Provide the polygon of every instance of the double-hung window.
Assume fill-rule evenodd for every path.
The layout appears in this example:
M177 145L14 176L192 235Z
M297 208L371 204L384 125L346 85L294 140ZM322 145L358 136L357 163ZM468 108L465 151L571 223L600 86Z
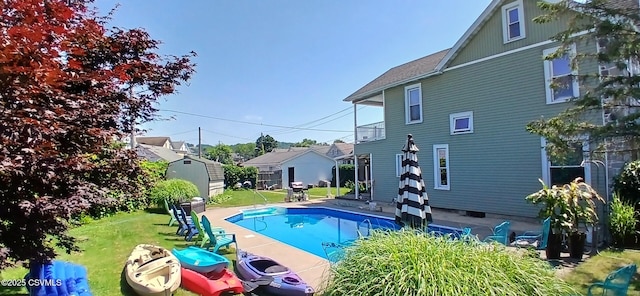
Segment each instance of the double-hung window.
M410 85L405 87L405 116L407 124L418 123L422 122L422 100L421 83Z
M506 43L524 38L525 38L525 29L524 20L525 22L523 7L523 0L519 0L514 2L507 4L502 7L502 11L503 33L504 43Z
M545 83L546 93L546 100L547 104L560 103L570 100L571 98L579 96L579 86L577 76L577 71L571 67L571 59L576 53L575 45L572 45L564 54L553 59L549 60L545 59L544 64ZM543 51L543 56L546 57L557 51L558 48L552 48Z
M448 144L439 144L433 145L434 167L434 179L435 189L444 190L450 190L450 182L449 159L449 151Z

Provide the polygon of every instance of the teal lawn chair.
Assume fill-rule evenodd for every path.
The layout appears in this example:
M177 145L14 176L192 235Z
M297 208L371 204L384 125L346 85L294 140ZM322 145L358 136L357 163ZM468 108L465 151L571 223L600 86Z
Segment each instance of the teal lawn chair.
M208 250L212 248L215 254L221 247L229 247L231 243L235 243L237 251L237 243L236 239L235 234L230 234L226 233L223 235L216 235L207 217L203 215L202 218L202 226L204 229L210 240L203 247Z
M598 295L623 296L627 295L628 290L630 282L635 274L636 274L637 268L635 264L631 264L623 267L609 274L606 279L602 282L597 282L590 285L587 292L587 296ZM602 289L602 294L592 294L592 289L597 288Z
M196 212L192 210L191 213L191 218L193 222L193 223L198 231L198 235L197 236L194 240L197 245L199 241L200 243L200 248L203 248L205 244L209 242L210 240L209 236L204 230L202 223L198 217ZM217 236L224 236L225 234L225 230L220 227L211 227L213 234Z
M542 250L546 249L550 230L551 217L547 217L543 222L541 231L528 231L523 234L519 236L516 236L513 245L517 247L524 247L535 246L535 250Z
M178 222L177 217L176 218L173 212L170 208L166 199L163 199L164 205L167 212L170 216L170 219L167 225L171 227L175 222Z
M505 221L500 224L494 227L493 230L493 235L490 235L486 237L483 241L484 242L488 242L495 241L500 243L506 246L507 245L509 244L509 237L510 223L509 221Z

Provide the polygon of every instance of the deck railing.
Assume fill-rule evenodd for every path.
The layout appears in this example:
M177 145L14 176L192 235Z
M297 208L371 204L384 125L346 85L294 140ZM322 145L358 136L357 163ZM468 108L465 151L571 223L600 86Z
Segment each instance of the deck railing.
M357 128L357 143L365 142L374 141L385 139L385 121L359 126Z

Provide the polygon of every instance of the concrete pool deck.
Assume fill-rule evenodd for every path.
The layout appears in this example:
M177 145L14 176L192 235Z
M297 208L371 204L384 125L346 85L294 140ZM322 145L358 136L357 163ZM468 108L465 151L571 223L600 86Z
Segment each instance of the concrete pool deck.
M241 210L254 208L254 205L230 208L209 208L204 213L214 226L223 227L227 233L234 233L238 242L238 248L253 253L271 258L295 271L303 279L317 290L321 289L323 284L329 276L329 264L328 260L245 228L224 219L240 213ZM536 230L540 228L540 224L529 220L518 220L501 217L495 217L477 218L465 216L455 212L433 209L434 224L458 228L467 227L472 227L472 232L482 238L491 233L492 227L505 220L511 221L511 230L519 234L525 231ZM357 212L370 215L393 217L394 209L391 205L381 205L382 211L370 211L367 205L361 202L329 198L301 202L279 203L266 205L269 206L298 207L325 207ZM562 261L559 266L570 268L574 267L579 261L573 264ZM541 251L541 258L545 258L544 251ZM265 205L258 205L255 207L264 207Z

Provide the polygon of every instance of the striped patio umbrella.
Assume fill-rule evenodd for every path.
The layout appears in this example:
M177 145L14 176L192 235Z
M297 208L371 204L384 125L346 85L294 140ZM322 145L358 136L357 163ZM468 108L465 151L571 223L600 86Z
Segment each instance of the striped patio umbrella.
M428 203L428 199L422 174L418 163L417 154L419 150L415 144L412 135L409 134L406 144L402 150L404 152L402 158L402 173L400 177L398 196L396 206L395 217L396 223L402 226L407 226L418 229L422 229L427 226L427 222L432 222L432 218L431 209Z

